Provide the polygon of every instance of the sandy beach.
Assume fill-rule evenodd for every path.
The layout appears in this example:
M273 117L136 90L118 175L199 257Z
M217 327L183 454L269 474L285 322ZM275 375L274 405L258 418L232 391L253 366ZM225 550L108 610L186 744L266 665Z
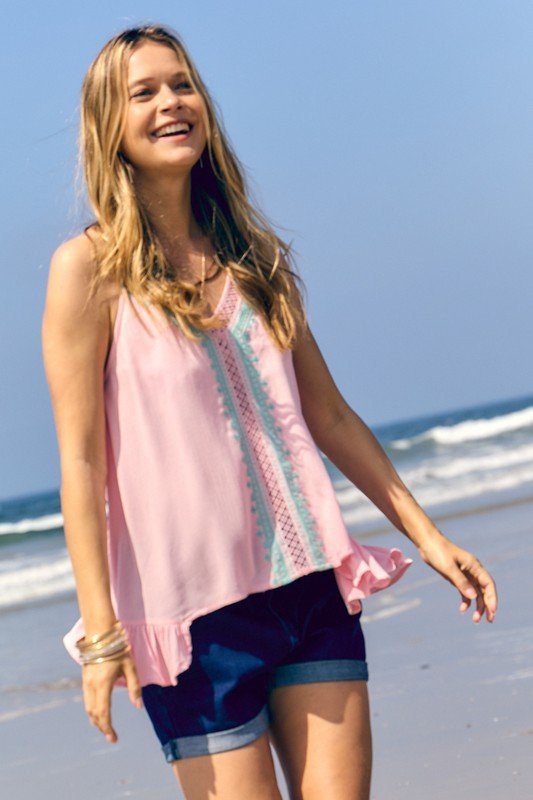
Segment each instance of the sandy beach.
M416 561L398 584L365 600L362 621L366 637L374 753L372 800L478 800L531 800L533 796L533 629L531 622L531 568L533 564L533 503L529 502L437 522L444 534L476 554L496 579L500 604L495 623L472 623L473 608L461 616L458 591L423 563L409 540L393 530L361 540L384 546L397 545ZM81 800L130 798L158 800L181 796L171 768L165 763L146 713L133 707L124 688L113 691L112 718L120 740L112 745L91 725L84 711L79 669L65 652L60 638L79 614L73 597L1 615L0 712L0 795L15 800L75 797ZM284 799L288 796L277 764Z

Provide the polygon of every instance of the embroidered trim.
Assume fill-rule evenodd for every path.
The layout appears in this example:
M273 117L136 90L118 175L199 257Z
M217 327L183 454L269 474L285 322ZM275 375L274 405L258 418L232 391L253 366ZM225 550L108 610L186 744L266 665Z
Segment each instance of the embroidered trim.
M280 435L284 431L277 423L272 411L275 407L266 389L267 381L263 380L255 364L259 361L250 344L250 325L254 319L254 311L242 298L230 281L226 295L218 311L225 327L204 332L201 343L206 350L216 377L218 390L222 396L225 416L230 419L234 437L238 439L244 458L252 501L251 509L257 519L257 535L263 539L264 555L266 561L271 563L271 585L286 584L290 578L313 566L319 568L328 565L314 519L299 483L297 475L289 458L290 453ZM236 320L230 324L240 300L240 308Z
M220 338L224 336L224 331L219 331L214 336L204 332L201 344L206 349L217 380L218 389L222 396L224 407L224 416L230 419L234 436L239 442L244 459L248 477L247 487L251 489L252 501L251 509L257 520L257 535L263 539L264 555L265 561L272 562L275 574L280 576L280 581L289 581L290 577L275 541L275 534L271 521L268 508L265 502L259 481L256 476L253 461L253 457L248 446L248 442L239 420L239 415L220 360L221 358L217 345L220 345Z
M298 477L289 458L290 453L280 435L284 430L278 425L272 411L275 407L265 388L269 383L262 378L255 364L259 361L250 344L249 324L253 317L253 311L247 304L243 304L243 309L232 331L234 340L241 353L241 362L245 371L260 413L264 427L272 444L289 490L290 496L296 508L311 555L313 566L328 565L314 518L299 484ZM303 548L298 527L287 506L287 498L280 483L273 474L264 476L270 479L269 493L274 505L282 506L280 521L289 551L298 567L309 562L304 550L304 563L300 552Z
M241 299L239 293L235 289L230 275L228 275L227 279L229 283L226 288L227 290L218 310L217 315L224 324L225 326L229 326L229 324L235 311L237 305Z

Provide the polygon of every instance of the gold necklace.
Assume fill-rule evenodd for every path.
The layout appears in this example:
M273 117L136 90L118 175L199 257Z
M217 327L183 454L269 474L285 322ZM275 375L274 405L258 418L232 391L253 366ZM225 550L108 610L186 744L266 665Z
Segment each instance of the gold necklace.
M212 263L216 264L217 268L213 274L208 278L206 278L205 253L202 253L202 276L200 280L194 283L195 286L201 284L200 295L203 299L204 293L205 283L214 279L218 274L222 265L218 262L215 256L212 257L210 267Z
M201 285L200 291L200 295L203 299L204 294L205 282L206 269L205 266L205 252L202 252L202 274L200 283Z
M216 264L217 268L211 276L207 277L206 274L207 273L206 266L206 259L205 252L202 252L202 266L201 277L199 281L191 281L195 287L196 286L201 285L200 295L203 299L205 283L210 281L214 279L218 274L223 265L220 262L217 258L217 253L211 257L211 261L209 267L214 263Z

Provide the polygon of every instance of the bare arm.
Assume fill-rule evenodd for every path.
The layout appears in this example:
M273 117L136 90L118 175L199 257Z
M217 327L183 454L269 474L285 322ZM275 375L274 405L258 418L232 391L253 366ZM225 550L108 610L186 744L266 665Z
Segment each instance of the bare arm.
M377 438L355 411L348 406L344 414L325 436L321 449L347 478L355 485L377 506L396 528L404 534L418 547L422 546L426 538L442 535L432 521L425 513L401 479Z
M86 637L104 633L116 622L110 591L105 504L106 462L104 386L104 366L110 339L109 299L116 289L102 286L87 303L89 281L93 266L90 242L82 235L62 244L54 253L51 261L42 328L42 341L45 369L52 402L60 454L61 480L60 494L66 541L74 573L79 606ZM124 674L132 704L141 707L141 688L132 654L127 652L119 659L83 665L82 678L85 709L93 725L97 726L111 743L118 739L111 720L111 693L117 675Z
M459 590L462 600L460 611L465 612L473 598L478 602L472 621L479 622L484 611L489 622L493 621L497 606L497 595L494 580L473 554L455 544L444 535L422 509L403 482L377 439L363 421L350 407L335 384L311 331L308 327L300 337L293 352L293 361L305 420L317 445L349 480L362 491L391 522L415 544L423 561L434 569Z
M442 535L430 519L425 514L401 479L376 437L355 411L348 404L336 385L310 328L308 324L299 333L296 345L293 349L293 362L298 385L303 415L312 436L318 447L353 484L358 487L387 518L419 548L425 538L434 538ZM301 300L294 290L290 299L301 308Z
M320 428L314 436L318 447L353 484L359 488L396 528L410 539L414 545L420 548L428 538L442 535L431 519L425 513L400 477L377 438L357 413L348 404L342 414L323 432Z
M42 328L42 342L45 370L53 408L60 455L61 480L60 495L66 541L75 577L78 601L87 636L106 631L116 619L111 603L106 545L105 488L106 473L105 426L103 395L103 369L109 338L109 323L108 306L101 292L82 310L87 296L91 265L90 245L79 236L60 245L51 260Z

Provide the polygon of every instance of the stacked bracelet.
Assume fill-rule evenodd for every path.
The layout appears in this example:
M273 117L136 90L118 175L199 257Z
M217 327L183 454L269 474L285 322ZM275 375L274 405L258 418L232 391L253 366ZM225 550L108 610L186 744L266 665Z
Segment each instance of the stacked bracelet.
M91 663L100 663L118 658L131 651L131 647L127 633L119 621L116 621L112 627L103 633L88 638L84 636L75 643L79 651L81 661L83 665Z

